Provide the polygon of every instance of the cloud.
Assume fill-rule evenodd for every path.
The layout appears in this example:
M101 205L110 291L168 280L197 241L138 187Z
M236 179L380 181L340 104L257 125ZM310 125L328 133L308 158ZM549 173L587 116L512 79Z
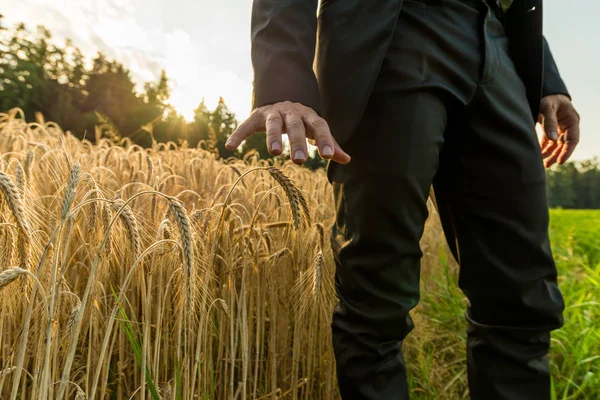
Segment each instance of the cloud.
M224 97L232 109L242 118L249 113L252 72L249 57L249 2L244 3L239 0L193 0L2 0L8 3L6 17L9 22L24 21L30 26L42 24L49 28L57 40L61 42L68 38L88 57L94 57L98 51L124 64L131 72L133 78L140 87L144 82L157 80L162 69L166 69L173 86L173 103L188 112L205 96L209 107L214 106L220 94Z

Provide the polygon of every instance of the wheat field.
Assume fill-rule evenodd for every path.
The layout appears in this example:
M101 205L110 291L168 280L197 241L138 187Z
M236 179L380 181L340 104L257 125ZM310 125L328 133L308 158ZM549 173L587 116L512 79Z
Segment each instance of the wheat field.
M327 237L334 216L332 193L324 171L313 172L287 162L274 165L252 154L240 159L221 160L206 150L168 143L144 149L125 140L115 144L106 139L79 140L50 122L26 123L17 109L0 116L0 393L1 399L337 399L334 360L330 340L330 315L336 300L333 285L333 261ZM465 397L464 352L460 335L450 349L433 354L427 349L446 337L416 312L417 332L405 344L408 360L414 360L420 378L411 384L416 394L421 386L438 390L450 398ZM424 252L424 276L439 268L444 241L433 209L422 243Z

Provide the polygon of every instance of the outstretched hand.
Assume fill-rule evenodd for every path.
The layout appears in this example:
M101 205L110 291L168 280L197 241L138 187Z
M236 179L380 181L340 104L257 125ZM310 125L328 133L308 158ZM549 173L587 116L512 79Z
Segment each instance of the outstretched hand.
M291 150L291 157L294 163L301 164L307 161L307 146L306 139L314 139L320 155L324 159L329 159L342 164L350 162L350 156L343 151L331 134L327 122L317 114L314 110L299 103L292 103L287 101L261 107L254 110L250 117L239 126L232 134L226 143L226 148L233 151L248 137L257 132L266 131L267 148L272 155L277 156L282 153L282 133L288 134Z
M541 108L538 122L539 121L543 128L544 133L541 139L540 144L545 167L548 168L557 162L561 165L566 162L573 153L579 141L580 135L579 122L580 124L580 118L568 97L561 94L545 96L541 102Z

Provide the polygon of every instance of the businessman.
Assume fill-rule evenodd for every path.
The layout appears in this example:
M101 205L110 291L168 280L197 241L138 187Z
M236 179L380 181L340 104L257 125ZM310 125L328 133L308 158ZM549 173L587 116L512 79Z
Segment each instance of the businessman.
M300 164L307 160L306 138L314 140L322 157L330 160L327 174L335 192L336 219L330 236L336 263L336 289L339 301L334 311L332 326L339 387L343 400L401 400L409 398L401 343L414 326L408 312L419 302L420 241L427 214L426 200L433 185L445 235L460 266L459 284L468 299L467 369L471 398L479 400L550 400L550 376L547 356L551 331L562 326L563 303L548 237L548 216L544 166L567 161L579 140L579 119L542 33L542 0L433 0L322 0L318 6L317 0L254 0L252 19L252 59L255 73L253 113L232 135L226 147L233 149L254 132L266 131L269 151L276 156L282 153L282 133L288 134L293 162ZM545 132L539 143L533 126L539 120Z

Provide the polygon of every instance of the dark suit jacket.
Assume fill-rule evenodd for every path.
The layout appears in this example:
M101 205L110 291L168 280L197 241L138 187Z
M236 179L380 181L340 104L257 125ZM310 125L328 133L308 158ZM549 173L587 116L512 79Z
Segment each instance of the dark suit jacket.
M253 108L282 101L299 102L314 109L326 119L337 142L343 144L355 130L366 104L391 40L402 5L402 0L323 0L318 10L318 0L254 0L251 25L252 55L254 74ZM506 33L509 39L511 55L517 70L525 84L532 113L536 121L542 96L559 93L568 94L546 42L542 35L542 0L514 0L504 19Z

